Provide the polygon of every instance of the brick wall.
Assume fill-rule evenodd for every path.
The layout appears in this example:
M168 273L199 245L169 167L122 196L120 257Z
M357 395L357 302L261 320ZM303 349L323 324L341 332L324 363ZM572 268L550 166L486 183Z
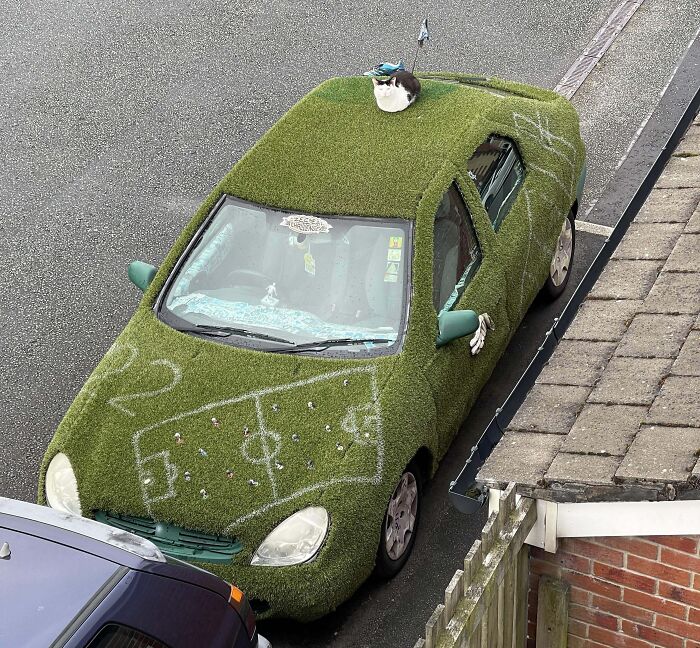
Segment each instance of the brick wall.
M700 648L700 558L698 537L656 536L647 538L615 537L576 539L562 539L556 555L531 547L528 640L528 648L535 648L537 592L540 574L547 574L566 580L571 586L571 600L569 610L569 648L600 648L604 647L627 648Z

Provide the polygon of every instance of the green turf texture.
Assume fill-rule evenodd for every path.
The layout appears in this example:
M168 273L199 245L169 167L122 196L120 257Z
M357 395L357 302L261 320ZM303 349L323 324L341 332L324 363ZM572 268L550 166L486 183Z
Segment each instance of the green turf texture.
M49 460L60 450L70 456L78 481L84 515L96 510L147 516L135 463L134 432L186 411L255 390L302 381L323 373L365 366L376 367L385 455L380 483L338 484L289 500L247 520L233 531L245 547L231 565L208 567L241 587L250 597L270 602L272 614L309 620L327 613L349 597L373 570L385 506L403 470L421 448L427 449L425 470L430 477L546 277L553 247L566 214L576 199L575 186L585 157L576 114L569 102L548 91L500 81L450 75L449 79L469 85L422 78L423 90L418 102L402 113L386 114L376 108L370 78L357 77L328 80L300 101L242 158L215 188L176 241L134 315L68 410L47 450L41 470L39 501L44 501L44 476ZM285 210L317 213L400 217L414 220L413 293L408 333L401 353L367 361L255 352L180 333L158 321L152 311L154 300L194 232L223 193ZM167 449L179 471L174 481L175 496L151 504L157 518L188 528L220 533L236 518L255 510L272 497L263 466L247 463L240 453L244 425L255 426L255 411L247 405L221 410L219 428L212 426L209 411L152 430L143 436L143 454ZM281 495L337 475L370 475L377 458L376 447L347 442L339 430L345 405L367 394L366 376L358 375L346 387L339 378L261 401L270 418L272 403L279 406L277 430L284 444L278 459L285 466L275 474ZM482 248L483 264L456 307L490 313L496 326L478 357L470 357L467 337L436 350L437 318L432 303L432 227L437 204L451 182L457 182L468 204ZM465 161L491 132L516 139L527 167L525 185L497 234L493 230L472 182L466 177ZM329 535L317 559L304 565L278 568L249 566L252 554L269 532L286 517L309 504L326 506L331 519ZM153 463L154 495L168 481ZM182 369L179 381L164 360ZM172 438L177 430L186 441L180 446ZM542 134L548 127L561 141ZM290 441L293 432L301 435L298 444ZM183 481L184 470L191 471L191 481ZM259 487L248 486L247 479L257 479Z

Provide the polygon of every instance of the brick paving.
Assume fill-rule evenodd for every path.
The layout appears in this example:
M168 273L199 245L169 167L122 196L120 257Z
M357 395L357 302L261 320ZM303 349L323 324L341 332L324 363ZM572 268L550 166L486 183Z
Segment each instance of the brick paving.
M479 482L498 488L515 481L521 493L572 501L591 494L604 499L628 499L631 485L661 499L677 496L682 490L700 486L700 260L700 118L695 119L648 198L622 240L500 442L478 474Z

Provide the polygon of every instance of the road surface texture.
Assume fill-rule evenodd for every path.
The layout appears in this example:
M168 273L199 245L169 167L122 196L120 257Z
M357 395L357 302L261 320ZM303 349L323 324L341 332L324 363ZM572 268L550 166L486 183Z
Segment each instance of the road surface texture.
M34 500L38 465L47 442L82 383L135 309L141 294L126 280L126 265L137 258L157 265L209 189L279 116L318 82L330 76L359 73L381 60L411 59L418 26L426 14L430 20L432 42L420 55L418 69L484 72L553 88L617 4L617 0L501 3L384 1L235 3L212 0L173 0L167 3L79 0L7 0L0 5L0 326L4 360L0 375L0 495ZM445 493L476 438L508 393L567 297L552 306L535 303L426 493L422 523L413 558L390 584L368 583L350 601L324 620L307 626L278 621L262 624L275 647L318 646L349 647L412 645L445 586L483 524L483 514L469 519L450 507ZM649 114L700 19L697 0L646 0L575 98L589 150L590 179L584 200L587 207L597 199L643 119ZM601 245L601 236L580 233L577 242L577 263L568 295Z

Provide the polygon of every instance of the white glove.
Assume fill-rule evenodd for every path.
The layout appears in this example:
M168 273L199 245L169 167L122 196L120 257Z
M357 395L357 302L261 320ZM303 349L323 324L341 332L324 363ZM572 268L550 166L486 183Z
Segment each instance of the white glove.
M484 345L488 328L494 331L495 327L490 317L487 313L479 315L479 326L470 342L471 352L472 355L477 355L482 349Z

